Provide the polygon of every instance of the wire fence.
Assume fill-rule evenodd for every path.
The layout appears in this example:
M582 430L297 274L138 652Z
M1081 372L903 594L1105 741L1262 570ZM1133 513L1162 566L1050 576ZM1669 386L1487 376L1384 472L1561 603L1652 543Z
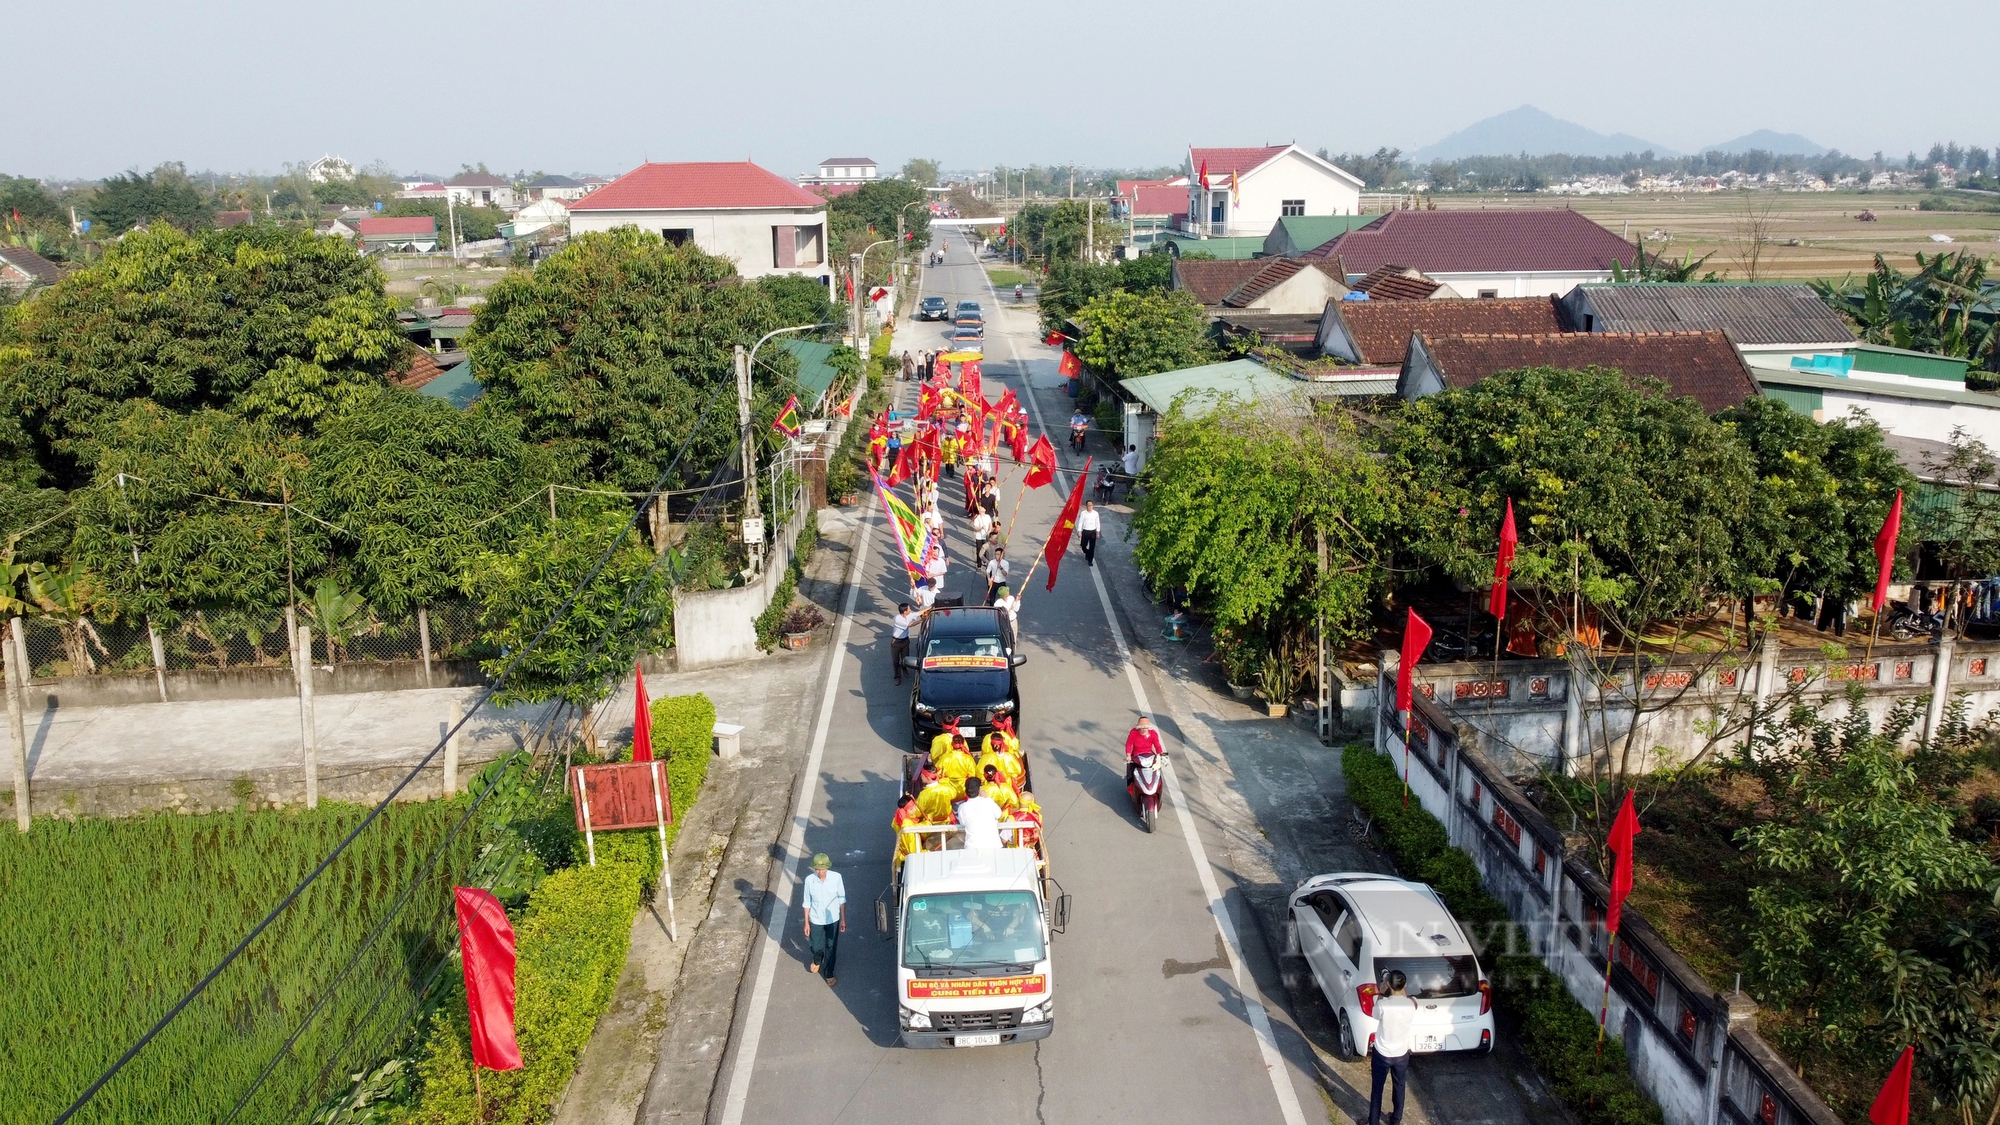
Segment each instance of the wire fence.
M322 664L416 661L426 658L426 633L429 660L486 659L498 654L481 640L477 606L465 601L451 601L390 619L371 614L328 631L308 611L295 614L296 623L314 626L312 661ZM24 620L28 668L36 679L152 672L155 665L151 639L144 623L96 622L86 617L63 620L38 615ZM194 613L177 627L160 630L160 657L166 671L290 666L291 658L285 615L280 611L264 615Z

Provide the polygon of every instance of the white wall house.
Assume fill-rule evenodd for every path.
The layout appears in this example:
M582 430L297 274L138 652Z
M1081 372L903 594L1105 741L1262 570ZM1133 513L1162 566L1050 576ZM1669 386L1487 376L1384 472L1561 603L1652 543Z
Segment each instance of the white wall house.
M647 163L569 206L571 235L630 226L734 260L741 275L749 279L778 273L811 276L831 285L831 270L828 262L826 200L750 162Z
M528 204L515 213L511 221L498 225L501 237L512 240L534 234L550 227L559 227L567 230L569 209L564 200L556 197L544 197Z
M443 186L457 203L462 205L510 208L517 204L516 194L510 182L499 176L482 172L466 172L447 180Z
M1318 258L1339 257L1350 274L1366 275L1385 266L1418 271L1464 298L1505 298L1564 295L1581 284L1611 280L1614 260L1630 267L1637 256L1632 245L1578 213L1562 208L1501 210L1408 210L1391 212L1368 225L1339 236L1305 256Z
M800 183L826 185L859 185L877 180L879 176L879 166L872 158L860 157L830 157L820 162L815 174L800 177Z
M1351 215L1358 213L1363 180L1294 144L1253 148L1189 148L1185 172L1188 178L1188 210L1183 230L1202 236L1265 236L1282 216Z

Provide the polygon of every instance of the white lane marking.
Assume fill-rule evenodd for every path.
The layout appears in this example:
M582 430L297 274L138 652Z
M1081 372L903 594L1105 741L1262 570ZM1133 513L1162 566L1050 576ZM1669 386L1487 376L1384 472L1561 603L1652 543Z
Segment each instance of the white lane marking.
M778 891L765 905L763 924L765 932L757 974L737 1058L733 1067L722 1118L723 1125L741 1125L776 970L781 957L782 932L789 923L791 899L809 856L804 852L804 838L820 777L820 769L858 599L861 571L874 524L872 510L863 522L850 565L841 624L831 654L822 703L786 848L792 858L782 869Z
M1307 1125L1267 1011L1258 995L1256 981L1248 978L1237 928L1219 888L1170 758L1164 771L1168 792L1211 913L1226 946L1237 990L1244 1003L1271 1084L1286 1125ZM1139 711L1151 718L1153 711L1138 669L1115 616L1107 588L1097 567L1088 567L1119 658L1123 664ZM1005 341L1023 385L1026 400L1038 427L1045 431L1025 368L1021 365L1012 336Z

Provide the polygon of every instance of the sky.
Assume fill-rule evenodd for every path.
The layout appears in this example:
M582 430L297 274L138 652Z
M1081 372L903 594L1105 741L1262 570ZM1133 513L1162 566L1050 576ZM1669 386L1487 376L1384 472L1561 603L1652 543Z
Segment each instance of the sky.
M694 4L681 0L485 0L471 6L358 0L331 6L209 0L192 8L146 0L75 0L63 8L63 40L9 53L9 95L0 119L0 174L89 179L178 159L190 169L268 173L329 153L406 172L450 173L483 162L494 170L616 174L647 160L752 160L786 176L808 171L826 156L871 156L890 170L919 155L953 168L1078 163L1090 168L1179 164L1187 147L1295 142L1337 152L1419 148L1477 120L1527 103L1600 132L1626 132L1683 152L1766 127L1861 155L1925 150L1934 140L2000 146L2000 104L1984 76L2000 32L2000 3L1947 0L1920 5L1813 0L1708 0L1556 6L1457 0L1391 4L1300 0L1151 0L1141 3L1018 0L999 6L927 2L763 0Z

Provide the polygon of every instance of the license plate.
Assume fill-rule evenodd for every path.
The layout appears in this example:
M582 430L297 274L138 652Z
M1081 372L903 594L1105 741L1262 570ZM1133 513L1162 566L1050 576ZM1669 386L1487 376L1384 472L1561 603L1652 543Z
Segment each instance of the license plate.
M1002 1040L1000 1034L975 1034L973 1035L959 1035L954 1038L954 1046L961 1047L998 1046Z
M1434 1052L1442 1049L1442 1038L1435 1036L1424 1036L1417 1039L1415 1049L1420 1052Z

